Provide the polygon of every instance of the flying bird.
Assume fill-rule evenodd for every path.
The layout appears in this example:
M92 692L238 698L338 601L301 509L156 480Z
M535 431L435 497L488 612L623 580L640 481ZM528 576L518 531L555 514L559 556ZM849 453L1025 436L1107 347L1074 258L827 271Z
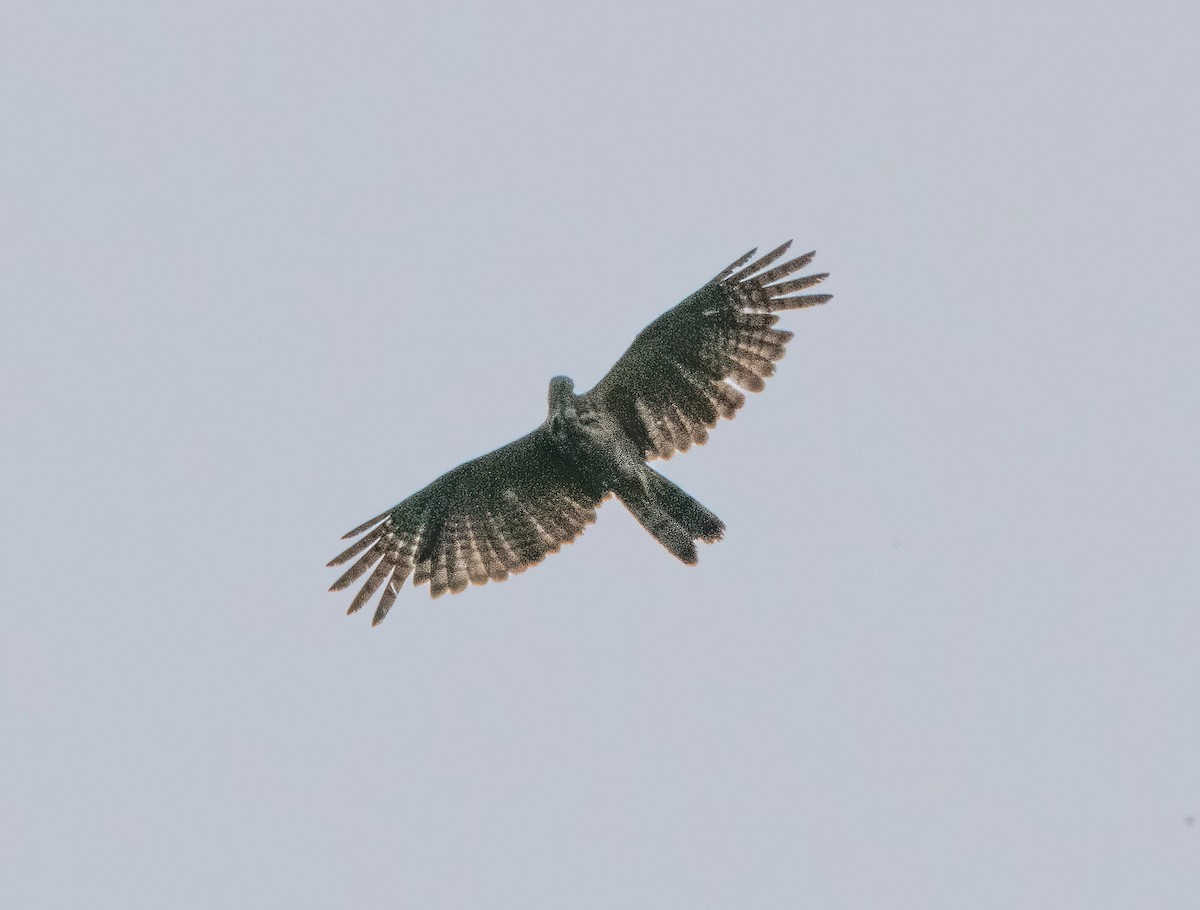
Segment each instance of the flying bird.
M789 278L812 262L812 252L776 265L792 245L790 241L758 259L753 249L645 328L595 388L577 395L571 378L558 375L549 381L547 419L532 432L492 452L461 464L387 511L352 529L343 539L364 535L327 565L338 566L358 558L329 590L342 591L370 572L347 611L357 613L382 588L372 625L383 621L410 573L416 586L428 582L432 598L522 572L579 535L596 517L597 506L614 494L658 542L687 565L697 563L696 541L715 542L723 536L724 522L689 494L645 463L703 443L720 418L732 418L746 400L741 389L759 392L793 333L774 328L779 312L827 303L831 294L795 295L829 277L826 273Z

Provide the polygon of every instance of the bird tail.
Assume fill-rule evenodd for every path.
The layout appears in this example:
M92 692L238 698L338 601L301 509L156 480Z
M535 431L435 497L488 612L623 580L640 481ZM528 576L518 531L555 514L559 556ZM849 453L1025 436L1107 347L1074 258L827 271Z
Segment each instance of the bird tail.
M724 523L693 497L669 480L648 467L644 467L645 490L618 491L618 497L644 528L669 551L688 564L696 564L697 556L694 540L714 542L723 537Z

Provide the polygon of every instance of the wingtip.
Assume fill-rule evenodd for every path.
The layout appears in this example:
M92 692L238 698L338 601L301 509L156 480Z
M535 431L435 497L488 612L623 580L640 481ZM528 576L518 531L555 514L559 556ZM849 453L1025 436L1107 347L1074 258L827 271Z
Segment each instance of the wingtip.
M341 539L345 540L357 536L387 518L394 509L389 509L384 512L363 523L344 534Z
M730 282L740 282L749 279L758 272L775 262L786 253L792 244L792 240L789 240L760 257L748 265L744 264L746 260L740 260L740 266L736 264L724 279Z
M757 252L757 247L753 248L730 264L713 278L709 283L715 283L720 282L726 279L746 263L751 260Z

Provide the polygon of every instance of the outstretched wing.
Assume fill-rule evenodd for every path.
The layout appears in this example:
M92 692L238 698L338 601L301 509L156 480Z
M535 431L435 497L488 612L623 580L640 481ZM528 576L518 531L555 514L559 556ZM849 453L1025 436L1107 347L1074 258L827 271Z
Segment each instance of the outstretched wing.
M328 564L333 567L360 557L329 589L344 590L374 567L347 611L353 615L383 587L372 625L383 620L411 571L415 586L429 581L432 598L449 591L458 593L469 585L503 580L532 566L573 539L595 520L595 509L607 492L561 457L544 428L453 469L395 507L349 532L344 538L366 535Z
M751 263L756 250L751 250L690 296L646 327L604 378L584 396L592 406L611 414L630 438L640 445L646 458L669 458L677 451L686 451L692 443L703 444L720 417L732 418L745 401L744 394L725 380L732 380L746 390L758 392L774 371L773 362L782 358L793 333L772 328L779 319L773 312L817 305L828 301L832 295L785 296L820 283L828 273L781 280L807 266L816 254L809 253L763 271L785 254L791 245L791 240Z

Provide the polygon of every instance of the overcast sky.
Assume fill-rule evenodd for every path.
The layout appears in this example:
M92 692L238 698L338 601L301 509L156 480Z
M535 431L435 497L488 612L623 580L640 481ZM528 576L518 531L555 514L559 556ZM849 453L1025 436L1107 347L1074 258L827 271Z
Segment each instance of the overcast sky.
M1200 14L1193 2L578 4L9 2L0 19L0 374L3 577L0 588L0 904L11 908L1193 908L1199 905L1200 769L1200 315L1196 271L1200 226ZM340 535L461 462L527 432L545 417L546 380L561 371L590 388L644 325L750 247L792 238L830 272L831 304L785 317L796 337L774 380L704 446L658 466L725 520L728 536L684 568L613 502L578 542L521 577L436 601L406 586L384 625L343 616L350 594L327 594Z

